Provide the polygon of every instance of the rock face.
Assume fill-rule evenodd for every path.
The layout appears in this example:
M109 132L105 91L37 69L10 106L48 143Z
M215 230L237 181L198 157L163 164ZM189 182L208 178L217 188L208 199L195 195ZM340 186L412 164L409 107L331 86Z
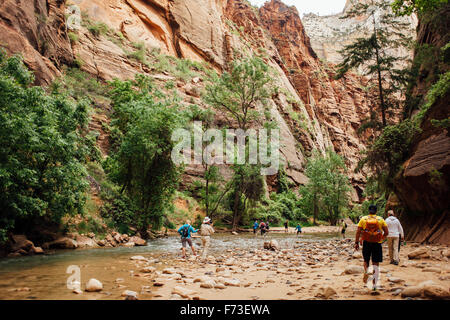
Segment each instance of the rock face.
M404 163L401 171L394 179L396 199L391 200L393 206L405 208L399 217L405 228L407 240L434 243L450 243L450 199L449 195L450 187L450 140L448 128L433 125L432 120L445 120L450 116L450 110L448 102L450 98L450 93L447 89L426 112L420 125L421 131L412 144L409 157ZM450 65L448 59L442 59L441 49L450 41L450 21L440 18L450 15L450 5L446 5L437 12L434 17L428 17L419 23L417 30L417 40L419 44L431 46L437 49L433 54L429 54L428 60L419 65L419 73L414 81L415 85L411 88L411 99L408 112L412 118L417 111L412 101L418 101L416 107L424 104L426 95L430 88L438 79L440 74L450 71ZM416 52L417 62L421 62L420 57Z
M314 136L320 137L331 142L332 147L346 159L353 185L358 193L362 192L363 184L363 175L352 173L360 158L359 151L363 149L370 132L360 137L357 132L362 120L368 116L370 102L373 97L362 89L367 83L364 79L349 74L343 79L338 81L333 79L334 73L330 67L321 63L311 46L309 38L306 33L302 23L295 8L287 6L277 0L272 0L264 5L260 10L261 21L270 34L279 53L285 63L281 63L290 81L295 88L309 116L315 123ZM300 139L305 149L310 149L315 146L306 143ZM327 143L320 143L325 148Z
M246 52L263 55L266 62L275 70L274 81L279 90L269 102L272 116L280 128L281 152L288 178L297 185L305 184L307 179L303 173L307 158L315 148L323 152L328 148L332 148L346 159L354 189L353 200L358 200L364 187L364 176L353 172L360 158L360 153L371 133L358 137L357 130L363 119L368 117L372 98L371 94L362 89L368 85L364 79L350 74L340 81L331 79L334 74L331 67L321 62L314 51L297 11L276 0L268 1L259 11L243 0L200 0L196 1L180 0L80 0L76 1L84 20L80 29L70 31L76 34L78 41L69 41L65 23L66 6L62 0L37 0L31 5L18 5L17 1L6 0L0 9L0 43L6 43L9 53L23 52L26 64L36 73L37 84L47 84L60 73L62 64L72 64L74 56L81 61L81 69L101 80L110 80L116 77L123 80L132 78L139 73L147 74L162 82L174 75L156 74L154 66L129 58L129 53L136 50L132 43L142 42L148 50L200 62L206 62L219 71L226 70L229 64L235 58L235 52ZM189 84L183 83L177 87L181 97L187 101L201 102L198 97L205 84L199 79ZM106 35L95 35L83 24L87 22L86 14L92 22L103 22L111 31ZM187 165L184 182L202 173L202 168ZM269 191L276 187L276 179L268 177ZM116 246L120 241L107 239L106 245ZM121 39L113 39L112 33L122 35ZM221 174L227 178L226 170L221 168ZM216 121L219 126L222 120L218 115Z
M73 56L66 30L65 23L65 1L59 0L37 0L32 2L24 0L4 0L0 7L0 42L9 54L20 53L23 55L25 64L35 72L36 84L41 85L48 85L56 76L60 75L59 67L63 64L71 64L73 60Z
M364 36L366 32L372 28L372 20L364 16L353 18L341 19L353 8L352 0L348 0L342 13L325 16L319 16L312 13L304 15L302 19L306 32L311 40L311 44L318 57L334 64L341 63L343 59L339 51L351 43L358 38ZM415 29L417 25L417 19L415 15L398 18L402 23L408 24L409 27L401 31L406 32L411 36L415 37ZM405 50L396 49L399 50L393 54L397 56L409 56L412 54ZM355 3L367 3L367 1L360 0L356 0Z

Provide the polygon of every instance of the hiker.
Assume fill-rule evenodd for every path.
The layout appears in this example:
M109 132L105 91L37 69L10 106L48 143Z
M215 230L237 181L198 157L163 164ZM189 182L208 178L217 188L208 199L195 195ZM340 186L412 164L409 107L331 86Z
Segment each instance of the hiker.
M202 259L206 259L207 253L210 243L210 237L215 231L213 227L212 226L212 222L210 218L209 217L205 217L202 224L200 229L200 233L202 237L202 247L203 245L202 252Z
M343 239L345 239L345 235L347 227L347 225L345 221L344 220L343 218L341 221L341 228L342 226L341 232Z
M285 229L285 233L288 233L288 221L286 220L284 224Z
M266 224L266 231L269 232L269 227L270 229L269 225L269 221L266 221L265 226Z
M263 222L261 222L259 226L260 228L261 236L264 236L267 231L266 228L266 224Z
M388 210L388 217L386 220L389 232L387 239L389 251L390 264L398 265L399 261L399 246L404 238L404 232L399 220L395 216L393 210Z
M366 285L369 276L368 269L371 260L372 258L373 274L373 290L376 291L379 274L379 263L382 262L382 243L389 233L387 225L384 219L376 215L377 209L376 205L369 205L369 215L362 217L358 224L355 241L355 250L359 250L360 236L362 236L363 244L362 252L364 260L364 273L363 280Z
M297 235L298 237L299 233L302 233L302 230L300 224L298 223L295 229L297 230Z
M178 232L181 236L182 249L183 255L183 260L186 256L186 244L188 243L191 248L192 251L194 256L196 256L195 248L194 248L191 237L191 232L194 233L198 232L200 230L195 230L191 225L191 221L187 220L185 224L178 229Z
M253 225L253 232L255 235L259 226L258 222L256 219Z

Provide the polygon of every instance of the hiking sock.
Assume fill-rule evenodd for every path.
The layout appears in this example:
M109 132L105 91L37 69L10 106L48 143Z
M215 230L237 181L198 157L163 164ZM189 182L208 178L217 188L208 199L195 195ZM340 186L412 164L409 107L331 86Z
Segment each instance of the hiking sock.
M377 285L379 274L379 266L375 265L373 265L373 269L374 271L373 275L374 283L374 287L378 286Z

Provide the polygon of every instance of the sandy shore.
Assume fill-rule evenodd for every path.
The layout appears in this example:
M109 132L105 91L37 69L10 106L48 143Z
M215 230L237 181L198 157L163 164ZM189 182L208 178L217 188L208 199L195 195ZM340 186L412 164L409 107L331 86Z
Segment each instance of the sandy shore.
M0 299L124 299L127 294L126 290L132 291L140 299L215 299L220 300L237 299L241 300L318 299L362 299L367 300L448 298L450 285L450 266L448 262L449 246L422 245L410 243L400 249L400 265L391 265L387 256L387 246L383 247L384 261L381 265L380 288L375 296L362 280L362 263L361 250L355 253L352 239L341 240L337 239L315 241L295 240L285 241L278 239L278 250L263 249L263 237L257 247L248 249L239 248L229 249L224 252L209 256L206 261L191 255L186 259L181 259L181 251L162 254L122 255L101 260L91 260L80 266L82 277L81 293L77 294L66 288L65 283L68 275L64 273L66 265L61 262L45 266L45 271L34 269L9 273L7 279L0 279ZM85 292L85 284L89 278L98 278L103 284L103 290L99 292ZM407 255L420 249L423 254L414 259L409 259ZM416 288L417 293L411 293Z

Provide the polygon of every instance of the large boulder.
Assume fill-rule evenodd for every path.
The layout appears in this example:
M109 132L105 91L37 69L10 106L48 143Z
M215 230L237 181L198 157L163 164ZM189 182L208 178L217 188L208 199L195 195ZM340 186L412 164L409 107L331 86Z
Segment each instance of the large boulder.
M413 286L403 289L403 290L401 294L402 297L419 297L422 295L424 288L420 286Z
M74 240L66 237L63 237L51 242L44 243L42 247L45 249L76 249L78 246L77 241Z
M21 250L27 251L27 252L34 247L34 243L27 239L28 238L24 235L12 235L11 251L13 251L13 252Z
M419 248L408 253L408 258L411 259L417 259L426 258L430 257L429 251L428 249L423 247L424 248Z
M423 292L425 296L434 299L449 299L450 297L450 291L442 286L436 285L427 285L429 286L424 286L424 288Z
M137 236L134 236L130 237L128 241L131 242L135 242L133 243L137 246L145 246L147 244L146 240L143 239Z

